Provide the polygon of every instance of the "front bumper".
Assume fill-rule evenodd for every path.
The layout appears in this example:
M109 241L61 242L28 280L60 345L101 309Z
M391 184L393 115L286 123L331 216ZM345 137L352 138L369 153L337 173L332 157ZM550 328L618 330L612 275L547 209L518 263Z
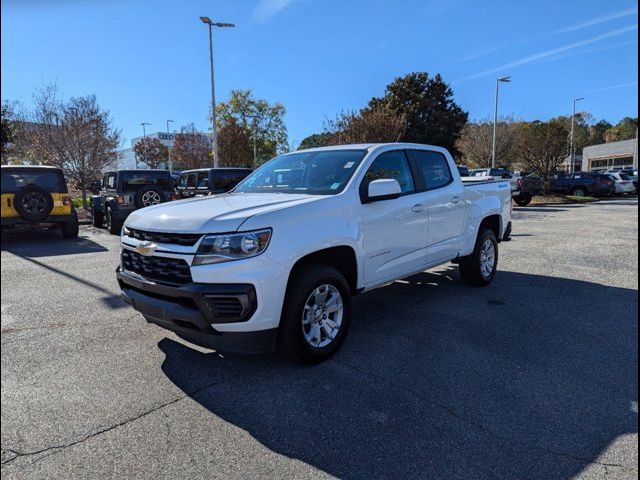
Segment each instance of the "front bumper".
M244 353L256 353L272 351L275 344L277 328L256 331L224 332L215 329L212 324L247 322L257 310L257 296L252 284L213 284L193 283L181 286L171 286L153 282L123 271L118 267L116 274L125 301L141 313L150 322L174 332L179 336L195 344L217 350ZM229 302L242 306L234 311L238 315L229 315ZM219 315L218 311L224 311L225 315Z

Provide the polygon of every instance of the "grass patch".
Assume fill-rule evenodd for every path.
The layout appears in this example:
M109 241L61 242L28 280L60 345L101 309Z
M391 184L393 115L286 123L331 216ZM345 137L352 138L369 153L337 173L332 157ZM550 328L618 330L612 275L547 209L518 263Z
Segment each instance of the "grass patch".
M81 208L85 205L83 205L82 197L78 197L80 198L73 198L72 200L73 204L76 209Z
M586 196L581 197L577 196L568 195L552 194L547 195L539 196L534 197L531 205L554 205L574 203L585 203L596 202L600 199L594 197Z
M580 203L584 203L595 202L599 200L598 198L589 196L575 196L569 195L565 197L572 202Z

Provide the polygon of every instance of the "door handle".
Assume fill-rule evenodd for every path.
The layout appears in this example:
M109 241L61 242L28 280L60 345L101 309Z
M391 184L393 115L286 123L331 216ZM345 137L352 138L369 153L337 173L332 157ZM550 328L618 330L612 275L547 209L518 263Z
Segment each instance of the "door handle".
M423 211L424 209L424 205L422 204L416 204L410 209L414 212L418 213Z
M461 200L459 196L454 196L452 199L452 203L456 204L460 202Z

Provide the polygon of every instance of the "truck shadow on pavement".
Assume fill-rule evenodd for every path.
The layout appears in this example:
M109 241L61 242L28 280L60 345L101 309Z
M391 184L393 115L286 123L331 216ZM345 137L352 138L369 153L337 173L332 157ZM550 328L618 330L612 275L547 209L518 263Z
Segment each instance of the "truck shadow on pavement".
M166 356L162 370L175 385L213 414L249 433L270 450L341 478L571 478L586 468L595 469L595 476L637 477L634 453L609 458L605 450L621 436L637 432L637 413L630 404L637 401L638 361L637 337L638 291L573 280L500 271L493 285L483 289L466 288L458 278L457 269L451 267L417 275L355 298L353 327L341 351L331 360L313 367L299 366L271 355L248 357L207 353L166 338L158 344ZM633 450L634 438L626 448Z
M85 237L81 234L77 238L71 239L64 239L58 230L26 230L22 231L12 231L2 232L1 250L10 252L21 257L39 257L56 256L89 253L104 252L108 251L105 247Z

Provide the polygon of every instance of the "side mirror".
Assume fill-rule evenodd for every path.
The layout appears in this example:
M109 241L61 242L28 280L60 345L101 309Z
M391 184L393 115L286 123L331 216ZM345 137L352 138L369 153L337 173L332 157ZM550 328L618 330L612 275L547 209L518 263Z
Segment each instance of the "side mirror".
M93 181L92 183L91 181L89 188L91 191L96 192L96 193L100 191L102 187L102 182L100 181Z
M368 186L368 193L366 203L397 198L399 197L402 191L399 182L394 179L379 179L370 182Z

